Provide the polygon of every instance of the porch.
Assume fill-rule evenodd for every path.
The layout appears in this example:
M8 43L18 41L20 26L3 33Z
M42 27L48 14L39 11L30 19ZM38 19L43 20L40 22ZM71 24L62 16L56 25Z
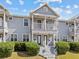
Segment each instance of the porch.
M52 44L55 43L54 41L56 38L55 34L33 34L33 41L37 43L41 46L44 46L49 45L50 42L52 42Z

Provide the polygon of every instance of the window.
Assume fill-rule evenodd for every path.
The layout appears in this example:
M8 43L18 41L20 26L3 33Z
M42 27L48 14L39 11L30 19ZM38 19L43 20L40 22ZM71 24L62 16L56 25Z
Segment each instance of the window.
M41 20L37 20L37 23L41 23Z
M63 36L63 41L67 41L67 37L65 36Z
M38 22L37 26L40 30L41 28L41 20L37 20L37 24Z
M24 19L24 26L28 26L28 20L26 19Z
M23 41L27 41L28 43L29 39L29 35L25 34L23 34Z
M11 34L11 41L17 41L17 35L15 34Z
M73 36L71 38L74 42L74 36Z
M70 25L75 25L73 23Z
M14 18L10 17L9 16L9 20L12 20Z
M68 25L68 23L65 24Z

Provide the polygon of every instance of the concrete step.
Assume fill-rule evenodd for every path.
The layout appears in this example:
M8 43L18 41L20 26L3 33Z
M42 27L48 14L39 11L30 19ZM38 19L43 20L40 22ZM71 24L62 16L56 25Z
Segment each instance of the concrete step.
M50 49L51 48L40 47L40 51L39 54L47 58L48 59L55 59L55 53L54 52L55 50L53 48L53 54Z

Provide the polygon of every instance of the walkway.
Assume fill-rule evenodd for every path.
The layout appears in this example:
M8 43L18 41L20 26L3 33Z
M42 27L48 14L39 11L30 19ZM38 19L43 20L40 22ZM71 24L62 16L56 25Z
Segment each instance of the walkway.
M50 46L45 46L47 47L40 47L40 51L39 54L42 55L42 56L47 58L48 59L55 59L56 55L55 57L56 53L56 49L55 48Z

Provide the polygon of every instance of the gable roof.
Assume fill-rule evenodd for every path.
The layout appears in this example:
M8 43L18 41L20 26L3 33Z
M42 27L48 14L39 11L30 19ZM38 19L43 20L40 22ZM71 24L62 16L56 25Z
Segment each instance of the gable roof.
M31 12L34 13L38 10L45 6L49 8L53 13L54 11L54 15L55 15L59 17L59 16L51 7L50 8L46 2L45 4L36 9Z

